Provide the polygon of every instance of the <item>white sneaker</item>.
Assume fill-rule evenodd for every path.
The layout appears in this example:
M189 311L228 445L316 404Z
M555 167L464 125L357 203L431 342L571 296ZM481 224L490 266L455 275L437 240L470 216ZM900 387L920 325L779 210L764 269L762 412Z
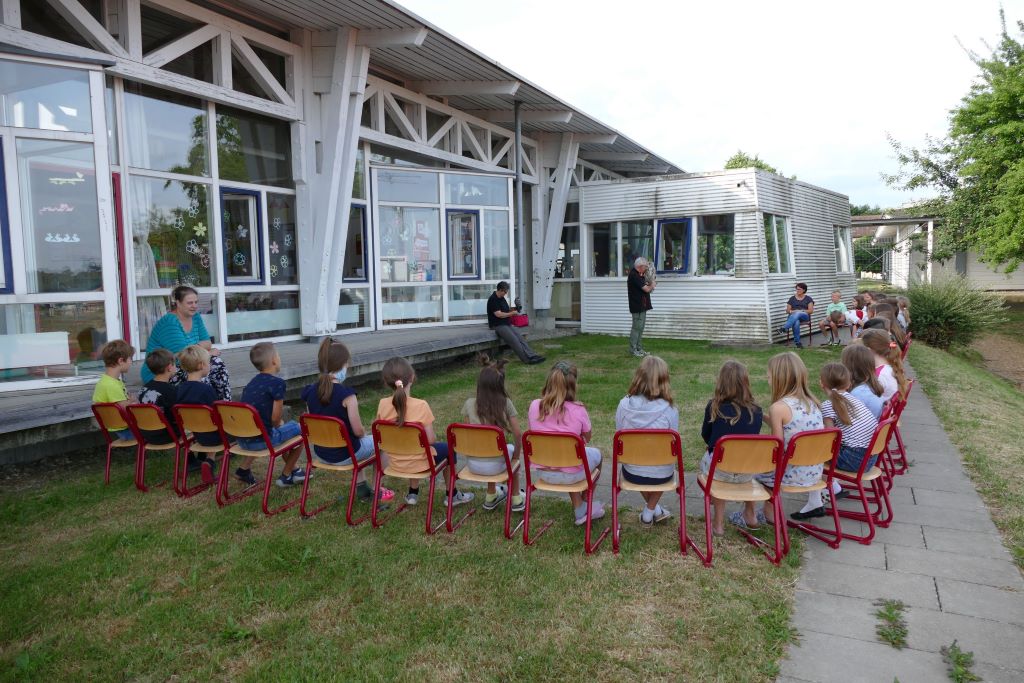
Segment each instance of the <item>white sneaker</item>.
M418 493L410 493L412 492L406 494L405 499L405 504L412 506L417 504L418 500Z
M452 503L453 506L456 506L471 502L475 498L475 494L471 492L465 491L459 491L453 496Z
M653 522L656 523L664 521L672 517L672 513L659 505L657 505L654 514Z
M591 519L596 520L602 518L605 513L602 503L595 499L592 504L592 512ZM583 513L575 517L575 525L579 526L585 524L587 520L586 509Z

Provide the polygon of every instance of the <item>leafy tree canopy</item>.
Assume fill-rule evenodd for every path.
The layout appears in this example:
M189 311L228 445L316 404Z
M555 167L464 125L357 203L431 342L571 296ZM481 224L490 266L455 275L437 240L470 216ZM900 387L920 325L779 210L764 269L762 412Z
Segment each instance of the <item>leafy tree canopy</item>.
M733 169L751 168L752 167L772 173L779 174L777 169L761 159L756 154L752 157L740 150L739 151L727 160L724 167L726 170Z
M878 206L872 206L868 204L856 205L850 204L851 216L866 215L879 215L883 213L883 209Z
M968 56L979 69L978 79L951 114L948 134L942 139L927 138L922 149L907 147L890 138L902 171L886 178L891 185L907 190L930 189L938 196L916 208L921 214L934 215L942 220L945 229L938 231L933 258L945 260L961 251L976 250L981 260L1012 273L1024 259L1024 44L1008 32L1005 14L1000 10L1002 30L999 43L986 58L968 50ZM1016 28L1024 39L1024 22L1016 21Z

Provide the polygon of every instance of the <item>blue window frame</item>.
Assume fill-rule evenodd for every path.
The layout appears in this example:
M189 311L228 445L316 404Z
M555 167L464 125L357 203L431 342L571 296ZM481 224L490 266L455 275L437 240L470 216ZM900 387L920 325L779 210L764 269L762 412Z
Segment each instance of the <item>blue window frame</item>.
M367 205L353 202L351 206L345 249L343 269L343 282L368 282L368 269L369 259L367 233Z
M690 272L690 260L692 236L692 218L672 218L658 221L655 249L655 268L657 273L675 273L684 274Z
M448 263L448 279L453 280L481 280L480 235L480 214L479 210L449 209L446 213L446 235Z
M222 219L222 246L225 284L229 286L261 284L265 284L265 273L263 253L263 224L261 212L261 193L256 191L223 187L220 192Z
M8 218L8 209L6 197L7 188L4 175L3 152L3 139L0 137L0 254L3 258L0 262L0 293L8 294L13 292L13 270L10 239L10 232Z

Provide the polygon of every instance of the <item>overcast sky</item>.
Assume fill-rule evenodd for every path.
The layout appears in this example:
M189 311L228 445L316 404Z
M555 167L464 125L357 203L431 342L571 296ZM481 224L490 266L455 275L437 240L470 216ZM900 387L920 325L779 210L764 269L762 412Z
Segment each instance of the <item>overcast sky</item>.
M925 134L942 135L947 129L948 113L967 92L978 71L958 42L986 55L999 38L999 0L863 0L857 3L734 0L714 3L689 0L512 0L397 0L404 6L530 81L611 126L688 171L716 170L738 149L758 155L784 173L847 194L853 203L895 207L914 198L886 186L879 173L897 170L886 134L903 142L920 145ZM1010 24L1024 17L1024 0L1002 0Z

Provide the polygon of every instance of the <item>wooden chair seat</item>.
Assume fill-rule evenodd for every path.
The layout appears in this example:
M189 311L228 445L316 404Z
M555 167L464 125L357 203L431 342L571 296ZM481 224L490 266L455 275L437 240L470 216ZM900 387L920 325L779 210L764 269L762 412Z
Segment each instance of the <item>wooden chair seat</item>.
M563 485L549 483L542 480L538 474L534 481L534 485L537 489L563 493L580 492L588 491L588 484L585 478L575 483ZM592 470L592 479L596 480L601 472L599 467Z
M235 455L246 457L270 457L270 451L266 448L254 450L246 449L237 445L230 447L230 452ZM280 453L287 451L302 444L302 436L296 436L275 447L276 450Z
M862 477L862 481L871 481L881 476L882 472L877 466L873 466L869 470L865 471ZM847 477L851 479L856 479L857 472L846 471L837 469L836 473L843 477Z
M732 483L715 480L711 482L710 496L722 500L749 502L754 501L765 501L770 500L771 494L759 481L753 480L742 483ZM697 477L703 487L707 485L706 477L702 474Z
M110 445L114 448L125 447L134 447L138 445L137 440L133 438L129 439L117 438L112 441Z
M504 471L494 475L484 475L476 474L470 471L468 465L460 469L457 476L460 479L482 483L502 483L508 481L508 473ZM520 462L518 458L511 459L511 465L513 472L518 470Z
M808 493L810 492L824 489L827 485L824 479L817 482L809 486L804 486L782 485L780 490L784 493L793 493L797 494L802 493Z
M424 471L410 473L394 469L391 465L384 469L383 474L385 476L389 476L408 479L419 479L428 478L432 475L430 470L422 470Z
M204 445L197 442L193 442L188 449L192 452L209 453L220 453L223 449L223 445Z
M660 491L664 492L676 490L679 482L677 474L674 474L672 480L661 484L637 484L630 482L623 477L620 480L620 489L641 492L655 492Z
M158 451L173 450L179 447L174 442L170 442L165 444L154 444L146 443L144 447L146 451Z
M315 456L313 457L312 464L314 468L325 470L343 472L351 471L353 467L351 458L346 463L330 463L322 460Z

